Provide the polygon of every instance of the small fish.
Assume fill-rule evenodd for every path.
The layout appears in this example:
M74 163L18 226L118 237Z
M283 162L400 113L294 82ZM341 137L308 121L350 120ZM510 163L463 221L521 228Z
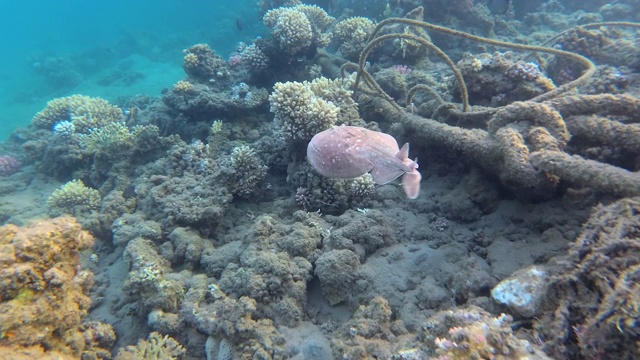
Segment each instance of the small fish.
M240 16L238 16L235 23L238 30L241 31L242 31L244 26L243 27L243 22Z
M509 10L511 1L509 0L487 0L486 4L488 8L492 13L497 14L505 14Z
M395 139L390 135L360 127L348 126L339 126L326 130L315 135L311 140L307 149L307 159L319 174L327 177L342 178L354 178L370 172L375 182L381 185L387 184L402 175L402 185L407 198L414 199L418 197L420 190L421 175L417 170L418 166L417 159L413 160L408 159L409 146L407 142L400 150Z

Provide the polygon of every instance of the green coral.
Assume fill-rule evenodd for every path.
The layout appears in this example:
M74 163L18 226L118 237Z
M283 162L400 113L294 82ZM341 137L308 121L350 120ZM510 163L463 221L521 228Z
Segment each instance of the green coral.
M34 116L32 123L35 127L51 129L57 123L63 121L68 121L72 122L77 133L86 133L91 129L104 126L110 123L122 121L124 117L123 111L118 107L99 97L92 97L80 95L71 95L71 96L54 99L48 102L46 107Z
M81 207L90 210L96 210L100 207L101 197L99 191L85 186L81 180L75 179L68 182L53 192L51 196L47 199L47 204L49 211L52 215L58 215L62 213L75 214Z
M129 148L133 143L137 136L146 132L157 132L157 127L153 125L135 126L130 129L122 122L112 122L100 127L90 129L87 134L81 134L78 136L79 146L89 153L104 152L109 152L118 153L125 149Z

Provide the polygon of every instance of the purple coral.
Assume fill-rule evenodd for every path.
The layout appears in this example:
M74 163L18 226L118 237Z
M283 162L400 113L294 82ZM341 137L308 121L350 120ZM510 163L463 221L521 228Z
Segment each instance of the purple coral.
M13 156L9 155L0 156L0 176L8 176L17 172L21 168L21 163L14 158Z

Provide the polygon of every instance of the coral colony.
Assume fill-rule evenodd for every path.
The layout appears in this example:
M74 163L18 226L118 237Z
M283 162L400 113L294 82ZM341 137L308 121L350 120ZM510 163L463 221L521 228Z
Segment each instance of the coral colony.
M257 2L266 33L222 56L214 43L189 45L166 56L181 57L184 77L158 95L109 99L76 94L52 99L3 145L0 165L0 275L0 358L131 359L629 359L638 358L640 303L640 206L639 55L636 23L591 24L587 21L634 20L638 2L615 0L601 7L600 2L545 1L534 10L506 1L370 1L330 0L330 10L292 0L264 0ZM254 24L238 17L234 29L248 37Z

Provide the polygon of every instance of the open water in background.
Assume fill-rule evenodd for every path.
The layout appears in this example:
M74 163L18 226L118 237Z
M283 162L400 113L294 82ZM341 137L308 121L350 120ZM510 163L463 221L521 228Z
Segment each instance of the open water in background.
M117 98L141 94L157 97L163 87L168 87L184 76L181 66L183 49L197 43L207 42L218 53L226 57L233 51L239 41L249 42L264 32L254 0L223 1L219 0L112 0L106 1L84 0L23 0L0 2L0 110L0 141L6 139L15 128L26 126L36 112L45 107L47 101L53 98L78 93L91 96L99 96L115 103ZM235 25L239 16L245 28L240 32Z

